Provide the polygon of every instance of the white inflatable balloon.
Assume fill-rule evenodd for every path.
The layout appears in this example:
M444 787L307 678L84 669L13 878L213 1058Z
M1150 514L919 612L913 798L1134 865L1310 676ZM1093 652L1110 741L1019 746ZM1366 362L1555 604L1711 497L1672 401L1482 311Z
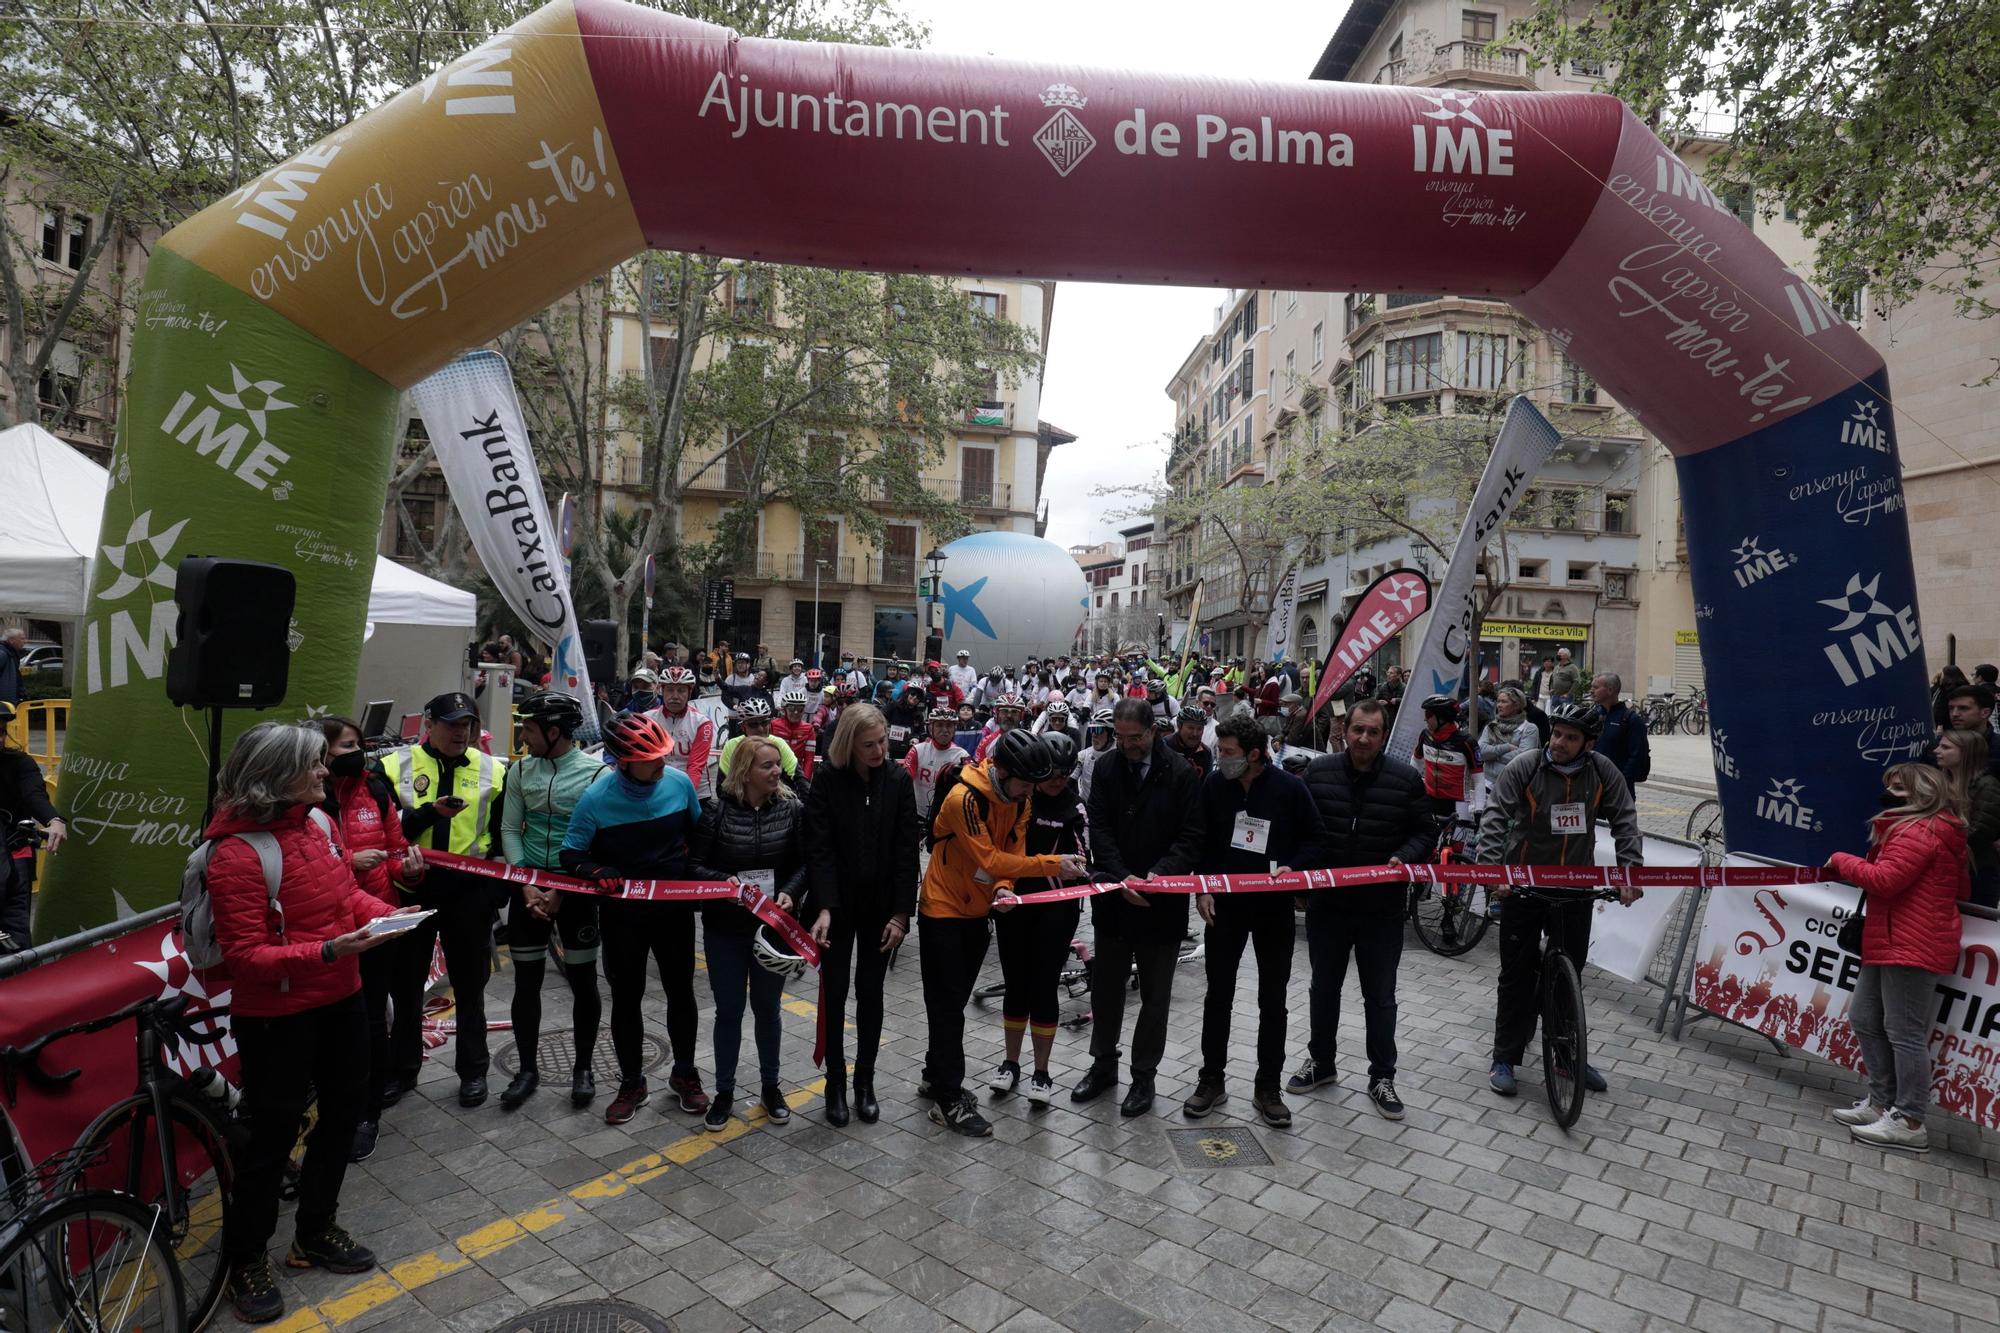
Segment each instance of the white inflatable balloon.
M945 658L948 665L960 648L969 651L972 663L983 672L995 665L1019 667L1028 656L1042 658L1073 652L1087 612L1087 589L1081 568L1067 551L1048 540L1023 533L998 531L970 534L944 546L943 591Z

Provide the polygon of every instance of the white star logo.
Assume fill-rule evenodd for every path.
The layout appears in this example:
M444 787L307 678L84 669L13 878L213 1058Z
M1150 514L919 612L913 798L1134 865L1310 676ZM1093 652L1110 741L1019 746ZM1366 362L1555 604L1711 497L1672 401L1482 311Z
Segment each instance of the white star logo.
M170 930L162 934L159 960L137 959L136 965L150 972L160 981L162 988L157 1000L167 1001L183 995L196 999L207 1000L211 998L198 974L189 966L187 958L177 941L175 933Z
M233 392L226 393L210 385L209 392L218 403L244 412L255 427L260 437L268 437L266 413L291 408L296 405L278 399L274 394L285 386L274 380L249 380L232 362L230 369L234 387ZM259 406L248 406L244 401L246 393Z
M1422 582L1412 579L1392 578L1385 590L1385 596L1402 607L1405 613L1409 612L1422 589Z
M1418 96L1431 103L1433 109L1421 113L1427 118L1444 121L1461 119L1480 128L1487 128L1484 121L1471 109L1476 99L1475 95L1453 90L1445 90L1434 92L1419 92Z
M1843 596L1830 599L1817 599L1819 604L1843 612L1843 620L1830 628L1830 632L1838 633L1859 625L1869 616L1891 617L1896 613L1877 599L1877 590L1882 577L1880 573L1864 584L1857 572L1849 578ZM1866 598L1866 604L1859 610L1854 609L1854 600L1858 597Z
M1855 400L1855 409L1852 420L1872 427L1878 424L1879 404L1873 400Z
M1782 779L1772 778L1769 796L1773 799L1793 805L1802 803L1802 781L1795 779Z
M1712 749L1719 751L1726 751L1727 738L1725 732L1720 729L1714 729L1711 733L1711 741Z
M149 510L141 513L134 519L123 542L102 547L103 557L118 571L117 576L102 594L102 600L109 601L125 596L144 583L149 582L171 591L175 588L177 574L167 555L189 520L183 519L157 534L148 533L153 513Z
M1746 563L1755 558L1766 554L1759 545L1759 537L1752 536L1744 539L1732 552L1735 556L1738 564Z

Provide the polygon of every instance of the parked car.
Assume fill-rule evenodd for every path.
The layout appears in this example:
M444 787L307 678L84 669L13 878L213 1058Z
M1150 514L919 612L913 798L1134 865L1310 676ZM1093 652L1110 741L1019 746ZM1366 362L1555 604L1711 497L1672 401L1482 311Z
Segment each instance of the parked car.
M21 667L23 674L46 670L59 673L64 666L63 649L59 643L31 640L26 645Z

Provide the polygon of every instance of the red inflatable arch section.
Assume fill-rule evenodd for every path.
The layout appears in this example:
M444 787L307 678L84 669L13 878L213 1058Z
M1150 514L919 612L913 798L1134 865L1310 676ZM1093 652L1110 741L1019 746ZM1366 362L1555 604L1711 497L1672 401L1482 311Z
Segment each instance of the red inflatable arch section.
M394 450L396 392L645 246L856 269L1220 286L1484 294L1511 300L1670 448L1677 462L1732 845L1809 861L1859 837L1883 759L1921 742L1927 710L1912 571L1882 361L1615 99L1594 95L1227 81L756 39L608 0L560 0L170 233L149 272L106 533L175 550L256 554L282 537L302 584L293 698L323 707L350 701L379 488ZM148 642L122 567L100 559L90 622L106 671L79 700L71 744L77 774L130 804L188 790L191 749L132 645ZM98 843L125 859L66 855L65 882L115 877L134 857L169 876L181 853L108 832ZM1744 551L1783 555L1783 575L1744 582L1732 576ZM227 415L263 400L252 423Z

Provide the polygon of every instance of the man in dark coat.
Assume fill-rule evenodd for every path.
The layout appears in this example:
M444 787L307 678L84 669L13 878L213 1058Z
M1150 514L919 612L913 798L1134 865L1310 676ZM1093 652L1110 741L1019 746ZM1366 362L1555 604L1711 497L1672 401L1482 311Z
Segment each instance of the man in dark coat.
M1093 874L1101 881L1194 873L1201 854L1203 831L1199 773L1155 733L1153 708L1147 700L1127 698L1114 707L1112 724L1117 754L1106 754L1093 766L1088 811ZM1154 1077L1165 1047L1173 975L1188 919L1188 894L1147 894L1129 886L1092 899L1097 948L1092 963L1092 1067L1072 1091L1072 1101L1087 1102L1117 1084L1126 978L1137 964L1141 1007L1132 1032L1131 1085L1120 1109L1126 1117L1141 1115L1154 1103Z
M1392 1083L1396 1070L1396 979L1401 954L1407 890L1403 884L1315 890L1307 901L1306 928L1311 975L1308 1055L1286 1085L1291 1093L1308 1093L1334 1080L1340 998L1351 953L1358 973L1364 1002L1370 1098L1380 1114L1399 1120L1404 1110ZM1320 813L1320 868L1424 862L1434 853L1436 828L1421 774L1412 766L1383 754L1389 720L1381 702L1365 699L1349 707L1345 753L1323 756L1309 765L1304 779Z
M1592 679L1589 687L1591 700L1604 714L1595 751L1613 761L1636 799L1638 785L1650 775L1650 748L1645 720L1621 699L1622 681L1616 673L1601 673Z

